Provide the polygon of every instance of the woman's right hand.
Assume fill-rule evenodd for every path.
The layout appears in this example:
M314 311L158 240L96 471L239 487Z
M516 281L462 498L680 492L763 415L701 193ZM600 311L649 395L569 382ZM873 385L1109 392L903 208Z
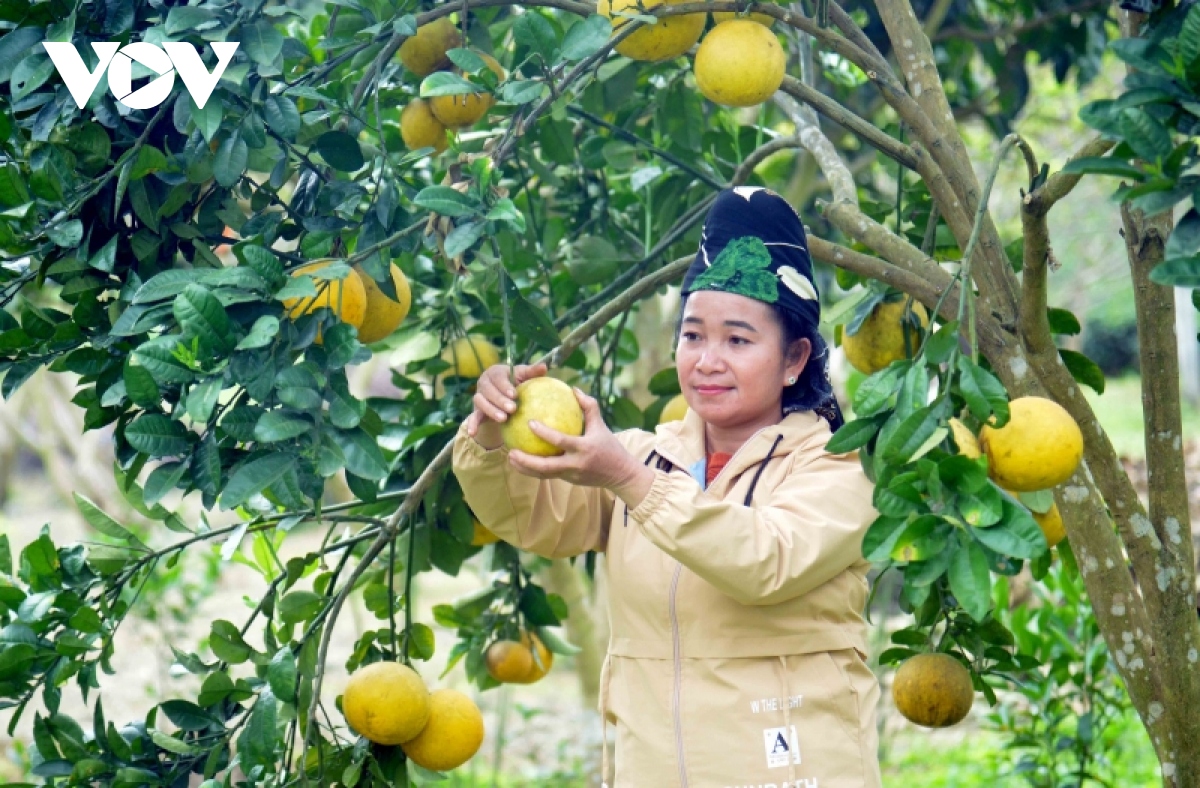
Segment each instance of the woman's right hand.
M499 427L517 407L515 387L527 380L547 375L548 367L544 364L514 366L511 378L509 365L497 364L486 369L479 378L473 399L474 409L467 420L467 431L469 436L486 449L496 449L503 443Z

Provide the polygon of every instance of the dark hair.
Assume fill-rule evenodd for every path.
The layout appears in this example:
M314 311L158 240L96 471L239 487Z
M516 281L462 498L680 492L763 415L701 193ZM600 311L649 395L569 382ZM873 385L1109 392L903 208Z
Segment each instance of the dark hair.
M811 353L795 385L783 387L782 406L785 413L792 411L811 411L824 401L824 394L818 382L824 379L828 356L828 347L818 330L817 326L804 321L800 317L773 303L770 308L782 331L782 348L786 358L794 343L807 338L811 345ZM678 346L686 303L689 296L685 295L681 299L674 332L674 346Z

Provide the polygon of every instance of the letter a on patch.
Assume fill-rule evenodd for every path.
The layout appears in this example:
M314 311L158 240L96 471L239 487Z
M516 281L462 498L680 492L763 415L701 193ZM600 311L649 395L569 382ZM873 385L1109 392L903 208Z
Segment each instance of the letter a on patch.
M770 728L764 730L764 745L768 768L784 767L788 765L789 753L793 764L801 764L801 758L795 726L790 726L790 730L784 727Z

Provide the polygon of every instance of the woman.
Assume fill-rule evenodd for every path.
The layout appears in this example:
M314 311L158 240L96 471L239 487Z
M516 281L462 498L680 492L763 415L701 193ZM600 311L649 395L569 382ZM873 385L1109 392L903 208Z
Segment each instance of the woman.
M602 775L615 788L733 788L873 788L880 785L875 720L879 686L865 663L866 562L861 557L862 534L874 517L871 486L854 455L830 455L824 447L842 419L828 381L825 344L818 333L819 306L802 222L785 200L765 189L741 187L721 193L706 219L699 254L685 277L676 356L679 382L690 409L683 421L660 425L655 434L633 429L614 435L603 422L595 400L575 390L586 418L583 437L569 437L536 423L533 431L565 452L548 459L502 448L499 426L515 408L508 367L494 365L479 379L474 408L455 439L454 468L470 506L484 525L512 544L551 558L604 549L609 573L611 634L601 693L601 714L616 727L615 776ZM546 373L541 365L514 369L516 382Z

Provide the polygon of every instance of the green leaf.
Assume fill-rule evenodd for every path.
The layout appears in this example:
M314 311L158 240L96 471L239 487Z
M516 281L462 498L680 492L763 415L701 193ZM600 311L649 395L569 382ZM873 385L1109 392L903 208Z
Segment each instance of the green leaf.
M1200 57L1200 12L1194 4L1190 9L1182 25L1177 41L1178 52L1185 66L1191 67Z
M223 379L219 377L211 377L192 386L187 395L186 404L186 410L189 416L195 424L202 425L207 423L215 407L222 388Z
M1146 112L1137 108L1128 108L1118 112L1118 125L1125 140L1134 150L1138 156L1150 162L1154 162L1169 156L1173 149L1170 133L1162 123Z
M1088 386L1101 395L1105 389L1105 377L1099 366L1084 354L1064 348L1059 348L1059 354L1072 377L1080 383Z
M872 562L879 562L887 559L891 552L896 542L903 533L907 524L907 519L902 517L892 517L881 515L875 519L869 527L863 539L861 552L865 559Z
M188 462L169 462L162 464L152 472L146 480L144 496L144 503L149 506L155 505L166 495L175 489L189 467Z
M174 754L187 756L199 754L204 751L180 739L158 730L151 730L149 733L151 740L161 749Z
M114 267L118 236L114 235L110 240L103 245L99 250L92 255L88 262L89 266L95 269L111 273Z
M184 700L169 700L160 704L160 708L170 721L182 731L198 731L203 730L214 724L220 725L220 721L202 708L191 702Z
M294 468L295 458L287 453L262 456L241 465L234 471L221 495L221 508L228 510L244 504L251 497L277 482L287 473Z
M168 298L173 298L183 291L189 284L198 283L205 273L202 269L169 269L153 276L138 288L132 299L132 303L137 304L150 303Z
M144 453L151 457L181 456L188 453L191 447L190 435L183 425L161 414L152 413L143 415L129 424L125 429L125 438L136 451Z
M190 284L173 300L173 312L182 329L186 338L197 337L203 346L222 354L230 352L236 344L236 340L231 323L221 303L208 288L197 284Z
M478 201L450 187L442 186L431 186L423 189L413 198L413 203L418 206L442 215L452 217L461 217L476 214L479 210Z
M1081 331L1081 326L1076 316L1070 310L1059 308L1051 307L1046 310L1051 332L1055 334L1066 335L1078 335Z
M461 95L485 92L482 87L452 72L440 71L435 71L422 80L419 92L420 97L426 98L449 95Z
M269 314L265 314L255 321L249 332L236 346L237 350L253 350L259 348L265 348L280 332L280 319Z
M168 169L168 161L165 155L156 147L143 144L139 150L130 172L129 180L134 181L141 179L150 174Z
M558 333L549 317L540 309L534 306L523 296L509 277L504 273L503 278L508 294L512 329L519 336L546 350L552 350L558 347L560 340Z
M546 592L540 586L529 584L522 589L519 601L519 609L524 615L528 624L535 626L556 626L561 623L550 604Z
M45 53L44 49L40 47L31 54L18 62L12 73L10 84L13 102L18 102L41 87L55 72L55 66Z
M885 419L884 415L875 417L854 419L840 427L827 444L826 451L832 454L844 454L863 447L875 436Z
M266 121L270 128L286 140L293 141L301 128L301 118L293 100L287 96L279 95L271 95L264 101L263 112Z
M603 16L596 14L572 26L565 35L562 46L562 57L569 61L577 61L589 57L599 51L608 41L612 33L612 26L610 20Z
M207 7L181 6L169 8L165 24L165 32L169 35L192 31L199 27L216 21L213 10Z
M672 366L663 369L653 375L648 384L648 389L651 394L661 397L671 397L681 393L677 369Z
M1166 286L1200 288L1200 254L1191 257L1171 259L1156 266L1150 273L1150 279L1155 283Z
M1003 384L989 372L964 355L959 355L956 360L956 366L959 372L958 381L958 388L972 413L980 422L985 422L993 413L1002 414L1007 418L1008 396Z
M900 379L905 375L912 362L908 361L890 365L886 368L869 376L861 382L854 394L852 405L855 415L859 418L876 415L894 399Z
M292 439L311 431L314 424L306 418L281 410L271 410L263 413L256 424L254 431L254 436L256 440L266 443L280 442Z
M486 63L480 56L470 49L462 48L452 48L446 52L447 57L457 66L466 73L476 73L487 67Z
M235 133L227 137L218 148L213 161L213 175L218 184L226 188L230 188L239 181L246 169L248 162L249 149L246 143L239 134Z
M312 618L321 610L325 603L324 597L308 590L297 590L289 593L280 600L278 606L278 612L281 619L284 623L293 624L302 623Z
M434 654L435 648L435 638L433 630L423 623L413 623L408 631L407 652L410 657L422 660L430 660Z
M249 772L259 766L269 769L276 767L276 749L278 745L277 716L277 700L268 688L261 693L250 714L249 721L238 741L238 752L241 762L241 767Z
M559 52L559 45L558 36L552 24L536 10L530 9L519 17L513 27L513 35L517 44L523 45L542 56L547 68L557 59Z
M1129 162L1109 157L1082 157L1068 162L1061 171L1066 174L1090 174L1107 175L1137 180L1141 180L1144 176L1143 171L1137 166Z
M951 559L948 575L951 591L958 602L976 622L983 621L991 607L991 576L986 555L977 543L971 540L964 545L960 545Z
M452 258L460 256L476 243L483 234L487 227L487 223L483 221L472 221L459 224L446 236L444 243L444 250L447 257Z
M1164 251L1165 260L1171 261L1176 258L1186 258L1200 254L1200 212L1196 207L1192 207L1182 216L1172 231L1167 241Z
M78 508L86 521L94 528L102 534L126 543L140 544L139 540L127 529L103 511L87 498L77 493L73 493L73 497Z
M239 631L231 622L224 620L216 620L211 624L209 643L215 655L220 659L231 664L238 664L249 659L254 650L246 644Z
M495 203L486 215L486 219L490 221L499 221L505 223L517 233L523 235L526 231L526 224L525 217L509 198L502 198Z
M284 41L282 34L268 21L260 19L254 25L241 27L240 36L242 45L248 56L258 64L266 66L272 65L280 56Z
M540 99L547 90L545 83L535 80L515 80L507 82L499 87L496 93L497 97L503 102L518 105L528 104Z
M295 658L290 646L283 646L274 656L269 663L267 671L267 677L270 688L277 698L288 703L294 703L297 670Z
M981 486L975 493L971 494L960 492L957 503L958 510L967 523L977 528L988 527L995 524L1001 519L1003 512L1001 495L997 487L989 484Z
M207 143L211 143L219 132L225 109L224 104L219 95L212 95L206 102L204 107L198 107L194 99L189 98L189 106L191 117ZM173 12L179 8L173 8Z
M79 245L83 236L83 230L82 223L75 218L56 225L48 231L48 238L58 246L65 248L73 248Z
M889 429L898 417L893 414L880 437L879 450L881 458L888 464L901 465L913 458L939 428L943 416L938 406L920 408L901 420L894 428Z
M1025 508L1005 499L1003 503L1004 515L1000 524L990 528L973 530L974 536L987 547L1002 555L1023 559L1034 559L1047 549L1045 538L1036 522Z
M316 139L315 146L318 152L327 163L335 169L345 172L353 172L363 167L365 161L358 141L351 135L345 132L335 130L326 132Z
M387 462L374 438L362 429L358 428L353 430L338 430L333 432L334 439L346 458L346 468L355 475L371 481L377 481L387 477L389 470Z

